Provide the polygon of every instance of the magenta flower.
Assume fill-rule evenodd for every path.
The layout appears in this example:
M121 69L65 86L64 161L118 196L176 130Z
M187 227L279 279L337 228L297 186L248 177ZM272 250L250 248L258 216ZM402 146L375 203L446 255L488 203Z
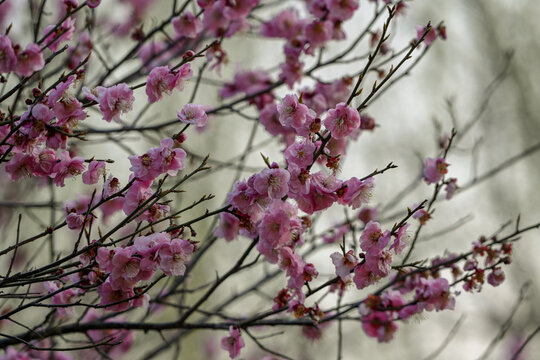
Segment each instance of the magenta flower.
M150 103L153 103L161 100L163 93L170 95L172 91L176 88L181 91L184 87L183 80L191 77L192 73L189 62L182 66L179 70L175 71L170 70L169 66L154 67L148 76L146 84L146 93Z
M379 222L370 221L366 226L360 238L360 246L364 251L369 252L371 251L378 252L378 250L382 250L388 243L390 239L390 236L383 236L383 235Z
M187 104L183 106L181 111L177 113L177 115L180 121L187 124L193 124L199 127L204 127L207 123L207 115L202 105L192 104Z
M159 267L166 275L179 276L184 275L188 263L189 263L191 255L194 252L195 248L193 244L186 240L180 239L174 239L168 244L162 244L162 245L158 252L159 258Z
M304 139L303 141L297 141L292 144L285 150L284 155L286 159L288 164L294 164L301 168L305 169L306 168L313 163L313 155L316 149L315 144L308 139Z
M374 180L372 177L362 181L354 177L343 183L347 186L343 196L340 200L340 203L351 206L353 209L357 209L366 203L371 199L373 190L375 186Z
M375 274L369 267L366 263L362 263L354 268L354 275L353 280L356 285L358 289L362 289L370 285L374 284L380 280L380 277Z
M182 15L173 19L172 23L176 33L181 36L189 38L195 38L203 29L203 25L201 21L197 18L189 11L185 11Z
M491 285L495 287L500 285L505 279L505 275L501 268L499 267L495 267L490 273L487 278L487 282Z
M455 298L451 296L449 283L446 279L441 277L442 278L430 279L420 279L421 285L417 290L417 298L422 301L419 305L424 309L431 312L434 308L437 311L448 309L453 310L455 305Z
M102 177L105 173L105 163L104 161L100 161L92 160L89 165L87 171L82 174L82 179L84 184L91 185L97 183L101 175Z
M133 95L133 91L124 83L107 88L99 86L91 91L85 88L83 90L88 98L99 103L99 107L103 114L103 119L109 122L112 120L119 122L121 114L126 113L132 110L135 99Z
M118 312L126 310L130 308L130 303L128 299L134 296L134 293L132 289L123 289L119 288L115 289L109 281L107 281L98 287L97 291L101 298L100 305L105 305L112 304L105 307L106 310Z
M363 317L362 320L362 327L365 332L368 336L376 338L380 342L388 342L393 339L393 334L397 331L398 327L393 320L390 312L375 311L371 314Z
M68 151L63 150L61 154L60 160L55 166L53 170L54 176L53 182L58 186L63 187L65 179L81 174L85 170L84 159L77 156L72 159Z
M74 85L76 78L72 75L64 82L60 82L49 94L47 103L52 110L57 119L56 125L61 126L75 126L79 120L83 120L88 116L82 108L82 105L72 93L71 95L71 89Z
M226 212L222 212L220 215L220 224L214 231L214 236L219 237L225 238L227 241L231 241L237 237L239 232L240 226L240 221L238 217L230 213Z
M446 185L444 189L446 192L446 199L449 200L454 196L455 192L458 188L457 183L457 179L455 178L451 178L446 181L445 182Z
M333 138L337 139L341 139L346 137L352 133L356 129L360 126L360 115L356 109L347 105L347 104L342 102L336 105L335 109L330 109L324 121L324 126L330 131Z
M52 51L57 51L61 42L67 41L71 40L74 34L75 30L75 19L70 17L65 20L55 31L51 31L55 28L55 25L50 25L45 28L43 33L48 34L43 43Z
M14 70L17 62L17 58L15 54L11 40L5 34L0 37L0 73L8 73Z
M442 179L447 172L447 168L449 165L443 158L439 158L435 159L431 158L428 158L425 160L423 173L424 179L428 184L436 183Z
M239 328L235 326L230 326L229 331L229 336L224 336L221 340L221 348L228 351L231 359L235 359L240 355L240 351L245 345L243 340L241 336Z
M34 43L30 43L25 50L17 54L17 61L14 72L18 75L27 77L31 75L36 71L40 70L44 67L45 61L44 63L43 55L38 45Z
M353 250L349 250L344 256L342 253L336 252L330 255L330 256L334 265L336 269L336 274L345 282L350 278L350 274L354 267L357 265L358 261L357 257L354 254Z
M324 44L332 38L333 32L333 23L330 21L322 21L316 20L310 24L306 26L305 31L305 35L307 40L312 48L318 47Z
M275 168L277 169L265 169L261 172L255 175L254 182L253 181L254 188L259 194L263 195L267 195L273 199L280 199L286 195L289 190L288 186L288 182L290 178L290 174L287 170L283 169Z
M334 19L341 21L344 21L349 19L353 16L355 11L359 8L359 0L325 0L328 11L329 16Z
M391 265L393 260L392 254L387 250L376 251L372 250L366 253L366 263L372 272L377 276L384 277L388 275L391 269Z
M423 42L424 42L426 46L428 46L436 40L438 35L436 30L435 30L432 26L430 30L424 38ZM424 33L427 29L427 27L420 26L416 26L417 39L415 40L419 41L422 37Z
M389 251L390 250L394 249L395 254L398 255L402 252L409 243L411 239L411 234L407 232L409 225L407 222L406 224L405 224L399 228L398 232L395 237L394 240L393 244L389 247Z

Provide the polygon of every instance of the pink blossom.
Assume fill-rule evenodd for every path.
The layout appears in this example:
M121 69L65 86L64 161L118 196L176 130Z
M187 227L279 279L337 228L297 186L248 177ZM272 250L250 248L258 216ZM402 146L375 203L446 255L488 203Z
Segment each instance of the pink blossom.
M390 246L389 250L395 249L394 250L395 254L398 255L402 252L409 243L411 239L411 235L407 231L409 224L407 223L405 224L399 228L398 232L395 237L394 240L393 244Z
M449 200L454 196L455 191L459 188L457 185L457 179L455 178L451 178L447 180L446 179L445 184L446 184L444 189L446 192L446 199Z
M255 189L259 194L263 195L267 195L273 199L279 199L283 197L287 194L289 190L288 186L288 182L290 178L290 174L287 170L283 169L275 168L277 169L265 169L259 173L255 176L253 185Z
M285 9L273 17L270 21L266 22L261 25L261 34L264 36L269 37L291 39L300 35L307 20L303 19L299 19L295 9Z
M297 57L287 56L285 62L279 65L281 72L279 75L280 80L284 81L289 87L291 89L293 88L295 83L300 82L301 78L302 80L304 63L299 61Z
M297 202L300 209L306 213L311 214L317 211L323 210L329 207L339 199L335 192L341 188L342 184L341 180L338 179L331 175L327 175L322 172L318 172L310 176L309 191L305 194L301 192L295 194L291 194Z
M119 247L115 249L115 253L112 260L113 267L113 271L111 275L113 279L117 279L121 277L129 281L134 279L139 273L140 269L140 258L134 256L134 248L130 247L124 248Z
M490 273L487 278L487 282L491 285L495 287L500 285L505 279L505 275L501 268L499 267L495 267Z
M31 75L36 71L40 70L44 67L45 61L44 63L43 55L38 45L34 43L30 43L25 50L17 54L17 62L15 68L15 73L20 76L25 76L27 77Z
M372 207L367 206L362 208L358 214L358 219L362 221L365 225L366 224L377 219L378 213L377 209Z
M105 163L104 161L100 161L92 160L89 165L87 171L82 174L82 177L83 183L89 185L97 183L99 181L99 177L105 175Z
M89 8L95 8L100 5L101 1L102 0L87 0L86 3Z
M17 58L13 49L12 43L8 36L4 35L0 35L0 73L8 73L14 70L17 62Z
M174 239L168 244L163 244L159 250L159 267L166 275L179 276L184 275L188 263L189 263L191 255L195 251L195 246L187 240L179 239Z
M425 180L428 184L436 183L442 179L447 172L447 167L450 165L442 158L438 158L436 159L430 158L425 159L423 175Z
M91 52L93 48L93 44L90 37L90 33L85 29L79 36L75 45L70 47L68 50L69 57L66 64L68 68L72 70L76 68ZM87 0L87 4L89 3Z
M173 89L183 90L184 84L184 80L192 76L192 71L189 63L187 63L175 71L171 70L168 66L161 66L153 68L148 76L146 84L146 93L150 103L153 103L161 100L163 92L170 95Z
M391 265L393 260L392 254L387 250L375 251L372 249L366 253L366 263L372 272L377 276L384 277L388 275L391 269Z
M315 20L310 24L306 26L305 31L306 40L310 43L310 47L318 47L324 44L332 38L333 30L333 23L330 21L323 21Z
M279 118L279 114L277 108L277 104L271 103L265 106L260 112L259 117L259 121L270 134L274 136L277 136L285 133L291 127L285 127L280 123Z
M229 326L229 336L224 336L221 340L221 348L228 351L231 359L235 359L240 355L240 351L245 345L240 333L240 329L235 326Z
M372 192L375 186L374 179L371 177L363 181L362 181L355 177L354 177L343 183L346 187L343 197L340 199L340 203L351 206L353 209L357 209L370 200L372 196Z
M330 131L333 138L338 139L344 138L351 134L354 130L358 128L360 124L360 115L356 109L347 105L347 104L342 102L336 105L335 109L330 109L324 121L324 126Z
M54 115L57 119L56 124L60 126L75 126L79 120L84 120L87 116L87 115L82 108L82 104L78 101L74 94L72 93L76 79L74 75L70 75L65 82L60 83L49 93L48 100L48 105L52 108Z
M366 263L362 263L354 268L354 275L353 280L356 285L358 289L362 289L370 285L374 284L380 280L380 277L373 272Z
M291 222L292 218L296 216L296 209L292 204L279 200L273 200L264 213L263 217L259 224L258 229L260 238L257 244L257 250L262 254L266 256L268 261L274 263L278 260L277 256L278 254L277 249L284 245L291 240L291 234L292 226Z
M82 228L82 227L84 223L84 215L71 212L66 217L66 222L68 226L68 228L74 230Z
M376 126L375 119L372 117L366 114L362 114L364 115L361 115L360 129L365 130L374 130L375 126Z
M363 232L360 238L360 246L364 251L369 252L377 252L383 249L387 245L390 240L389 233L384 236L379 223L378 222L370 221L365 227Z
M425 225L428 220L431 219L431 215L424 209L418 209L412 216L413 218L418 219L421 225Z
M353 250L349 250L344 256L342 253L336 252L330 255L330 256L334 265L336 269L336 274L345 282L350 278L350 274L354 267L357 265L358 261L357 257L354 254Z
M359 0L325 0L326 5L328 9L329 17L342 21L348 20L353 16L355 11L359 8Z
M32 166L32 172L37 176L49 176L53 175L54 171L54 167L57 162L56 154L54 150L45 148L46 149L36 149L33 151L34 159Z
M438 34L435 28L431 27L429 31L423 40L423 41L427 47L428 46L437 39ZM415 27L417 35L417 39L415 40L419 41L420 40L427 29L427 27L419 26L418 25Z
M171 149L175 142L170 138L166 138L161 140L159 148L152 148L143 155L141 156L128 156L132 166L130 169L136 178L143 181L147 181L152 180L164 173L167 173L171 176L176 176L179 170L184 168L184 162L186 155L185 151L182 149Z
M57 51L61 42L67 41L71 40L74 34L75 30L75 19L70 17L65 20L60 26L53 31L56 25L51 25L47 26L44 30L44 34L48 34L45 39L44 42L49 49L53 51Z
M173 19L172 23L176 33L181 36L189 38L195 38L203 29L203 25L201 21L197 18L189 11L185 11L182 15Z
M111 174L103 184L103 189L102 198L107 198L120 190L119 181L115 176L114 178Z
M284 155L286 159L288 164L294 164L301 168L305 169L306 168L313 163L313 155L316 149L315 144L308 139L304 139L303 141L297 141L292 144L285 150Z
M448 281L444 278L437 278L435 279L421 279L421 287L417 289L417 298L422 301L421 305L424 310L431 311L434 309L438 311L446 309L454 310L455 300L451 295Z
M109 281L107 281L98 287L97 291L101 298L100 305L106 305L105 309L111 311L119 312L127 310L130 308L130 303L128 299L134 296L134 293L132 289L113 288L113 287Z
M204 127L207 123L207 115L202 105L192 104L187 104L183 106L181 112L176 113L180 121L187 124L193 124L199 127Z
M371 314L363 317L362 320L362 327L365 332L368 336L376 338L380 342L388 342L393 339L393 334L397 331L398 327L392 319L391 317L391 313L387 312L376 311Z
M83 158L78 156L72 158L67 151L63 150L61 154L60 162L57 163L52 171L55 173L53 181L57 186L63 187L65 178L66 179L80 174L84 171L85 167Z
M119 122L121 114L126 113L132 110L135 99L133 95L133 91L124 83L123 83L107 88L99 86L91 91L85 88L83 90L88 98L99 103L99 107L103 114L103 119L109 122L112 120Z
M220 226L215 229L213 234L217 237L221 237L226 239L227 241L231 241L237 237L239 232L240 226L240 221L238 217L230 213L226 212L222 212L220 215Z

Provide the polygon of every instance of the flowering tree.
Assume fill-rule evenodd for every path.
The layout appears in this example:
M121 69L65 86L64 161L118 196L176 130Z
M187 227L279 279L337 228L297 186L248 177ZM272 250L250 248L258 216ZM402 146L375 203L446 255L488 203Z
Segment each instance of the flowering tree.
M334 350L339 359L344 355L343 326L356 327L378 342L391 342L402 323L425 312L453 310L460 291L479 292L485 284L498 287L505 279L504 269L512 260L513 243L540 223L521 225L518 219L511 230L485 229L494 234L471 239L469 248L425 255L415 252L424 228L429 226L437 204L444 206L454 195L475 185L479 179L464 184L452 173L448 157L475 124L474 120L441 132L438 152L424 155L423 170L412 183L429 185L431 193L411 204L401 202L403 191L397 187L390 203L374 205L378 178L392 176L395 163L384 164L371 172L359 175L347 160L347 149L362 136L376 137L379 122L367 113L371 104L413 69L435 43L446 38L445 25L427 23L411 30L417 33L404 43L393 41L391 27L408 9L405 1L363 1L312 0L298 3L250 0L144 1L30 1L26 4L0 0L1 21L0 52L1 93L0 146L4 192L2 216L1 337L2 359L79 359L137 357L132 348L144 349L141 358L176 357L189 334L219 334L222 355L199 351L197 358L238 357L250 351L255 358L292 359L280 338L299 327L305 337L316 341L335 323L338 329ZM281 55L281 62L268 69L237 68L233 77L220 76L227 69L228 43L244 36L255 36ZM245 138L229 126L210 141L204 135L227 116L242 119L252 131ZM210 152L217 140L244 146L240 154L227 161ZM373 15L353 32L345 31L348 21L361 11ZM32 27L14 34L18 20L28 16ZM216 196L207 192L202 184L209 178L218 183ZM131 149L133 135L145 139L144 150ZM209 105L212 94L201 95L201 88L219 94L219 104ZM505 163L482 176L491 177L509 165ZM167 8L149 20L153 6ZM175 99L173 114L162 103ZM327 51L335 42L343 45L337 52ZM234 175L229 187L223 170ZM357 176L341 177L348 167ZM272 346L263 340L272 335ZM329 217L332 227L323 226ZM515 351L516 358L526 342Z

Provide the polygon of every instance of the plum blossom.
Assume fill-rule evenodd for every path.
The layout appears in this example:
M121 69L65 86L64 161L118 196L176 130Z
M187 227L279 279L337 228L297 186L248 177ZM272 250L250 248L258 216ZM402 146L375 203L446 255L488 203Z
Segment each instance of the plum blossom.
M353 251L349 250L347 253L343 254L338 252L334 252L334 253L330 255L332 261L336 268L336 274L345 282L350 278L350 274L353 269L357 264L358 260Z
M283 169L275 168L277 169L265 169L261 172L256 175L253 182L254 188L259 194L263 195L267 195L271 198L275 199L279 199L283 197L287 194L289 190L288 186L288 182L290 178L290 174L287 170Z
M12 43L9 37L3 34L0 38L0 73L8 73L14 70L17 62L17 58L14 51Z
M378 253L378 250L382 250L387 245L390 240L389 232L387 232L384 235L378 222L370 221L365 227L363 232L360 238L360 246L364 251L369 252L373 251Z
M203 26L202 22L189 11L185 11L179 17L175 17L172 21L173 26L177 34L189 38L195 38L203 30Z
M166 275L179 276L184 275L191 256L195 249L195 246L189 241L182 239L174 239L168 244L163 244L159 250L159 267Z
M505 279L505 275L501 268L499 267L495 267L489 274L487 278L487 282L491 285L495 287L500 285Z
M344 21L349 19L353 16L355 11L359 8L359 0L324 0L327 7L329 14L331 18L336 19L340 21Z
M351 206L353 209L357 209L366 203L368 203L372 196L372 192L375 186L374 179L371 177L363 181L362 181L355 177L354 176L343 184L346 186L344 194L340 199L340 203Z
M189 63L186 63L177 70L173 71L167 66L161 66L153 68L151 72L149 73L146 84L146 93L150 103L158 102L162 99L163 93L170 94L174 89L183 90L184 84L184 80L192 76L192 71Z
M235 326L230 326L229 331L229 336L224 336L221 340L221 348L228 351L231 359L235 359L240 355L240 351L245 345L240 333L240 329Z
M224 238L228 241L231 241L237 237L240 227L240 221L238 217L230 213L226 212L222 212L220 215L220 226L213 231L215 236Z
M335 109L330 109L324 121L324 126L330 131L333 138L337 139L341 139L346 137L352 133L356 129L360 126L360 115L356 109L347 105L347 104L342 102L336 105Z
M181 111L177 113L177 115L180 121L187 124L193 124L199 127L204 127L207 123L208 118L203 106L195 104L187 104L183 106Z
M99 179L99 177L105 175L105 163L104 161L100 161L92 160L88 166L88 167L87 171L82 174L82 177L83 183L89 185L97 183Z
M436 30L432 27L430 27L429 31L426 35L423 40L423 41L427 47L428 46L436 40L438 35ZM417 39L415 40L419 41L428 29L427 27L420 26L416 26Z
M44 66L45 62L40 48L36 43L31 43L27 45L25 50L18 53L17 56L17 62L14 70L17 75L27 77L31 75L36 71L41 70Z
M428 158L425 160L423 173L424 179L428 184L436 183L442 179L447 172L447 168L449 165L443 158L439 158L435 159L431 158Z
M305 169L306 168L313 163L313 155L316 149L315 144L308 139L304 139L303 141L297 141L292 144L285 150L284 155L286 159L288 164L294 164L301 168Z
M54 166L53 173L55 174L53 181L57 186L62 187L64 186L64 179L81 174L85 170L84 159L78 156L72 158L68 151L63 150L61 154L60 161Z
M109 122L113 120L120 122L120 115L128 112L132 110L135 99L133 95L133 91L124 83L123 83L107 88L99 86L91 91L86 88L83 88L86 97L99 103L99 107L103 115L103 119Z

